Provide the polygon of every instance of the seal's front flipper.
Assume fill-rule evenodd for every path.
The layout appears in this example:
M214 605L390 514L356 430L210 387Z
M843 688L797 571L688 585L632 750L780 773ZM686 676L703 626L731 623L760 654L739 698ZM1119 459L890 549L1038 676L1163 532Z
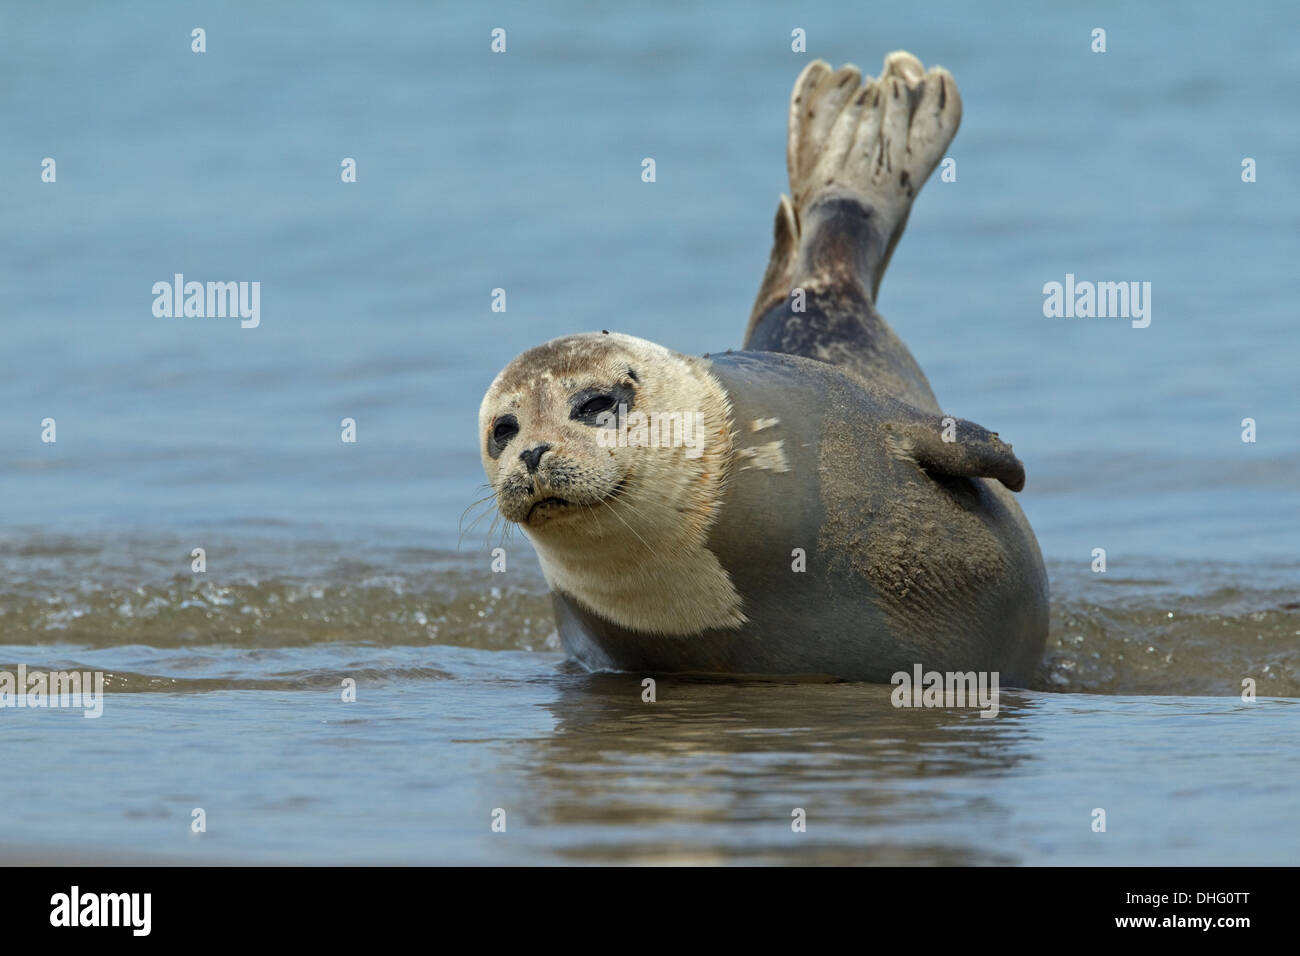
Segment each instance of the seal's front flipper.
M996 479L1013 492L1021 492L1025 483L1024 468L1009 444L1002 442L997 434L969 421L950 417L935 419L927 417L909 421L884 423L884 427L895 457L913 462L931 474L959 477Z

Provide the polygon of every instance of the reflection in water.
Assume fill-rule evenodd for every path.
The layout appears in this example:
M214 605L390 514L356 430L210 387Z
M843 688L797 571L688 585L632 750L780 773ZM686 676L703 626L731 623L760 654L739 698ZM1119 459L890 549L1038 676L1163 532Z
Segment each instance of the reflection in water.
M997 718L981 718L975 709L894 709L889 700L890 686L811 683L712 683L659 679L654 703L643 702L640 678L620 675L574 676L547 707L556 716L555 732L531 744L536 753L524 784L536 824L574 830L560 852L571 861L705 862L713 861L905 864L1011 863L1017 854L989 849L987 841L971 840L986 820L1003 820L1010 810L997 799L998 779L1029 759L1025 719L1036 707L1034 699L1005 691ZM793 808L806 810L807 831L792 832Z
M976 709L894 709L889 686L784 682L709 683L660 679L655 703L643 702L637 676L577 674L556 654L449 647L317 646L309 650L236 648L207 656L134 646L75 650L76 662L142 678L134 693L107 693L103 718L85 721L76 711L0 712L7 758L41 772L0 776L0 861L70 857L244 862L539 863L560 862L938 864L1293 864L1298 701L1231 697L1142 697L1003 691L997 718L982 719ZM189 833L189 812L206 806L214 825L201 840ZM341 703L338 678L358 674L357 703ZM1091 812L1106 808L1109 832L1092 831ZM495 808L508 811L508 832L490 830ZM806 811L807 831L791 831L794 808ZM142 676L162 674L174 681L150 689ZM330 665L295 672L305 656ZM24 648L0 645L0 660Z

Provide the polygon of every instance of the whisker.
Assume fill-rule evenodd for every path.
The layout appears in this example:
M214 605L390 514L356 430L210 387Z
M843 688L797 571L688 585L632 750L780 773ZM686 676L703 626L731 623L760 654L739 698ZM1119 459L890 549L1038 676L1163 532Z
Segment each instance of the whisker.
M463 513L458 524L461 539L468 533L472 531L475 526L494 510L492 507L488 507L473 517L471 521L466 526L465 519L469 509L466 509L466 513ZM488 499L477 502L470 506L471 508L486 504Z
M624 524L628 529L647 549L652 554L657 555L656 550L647 542L640 535L612 506L607 499L602 499L599 503L607 507L612 515Z

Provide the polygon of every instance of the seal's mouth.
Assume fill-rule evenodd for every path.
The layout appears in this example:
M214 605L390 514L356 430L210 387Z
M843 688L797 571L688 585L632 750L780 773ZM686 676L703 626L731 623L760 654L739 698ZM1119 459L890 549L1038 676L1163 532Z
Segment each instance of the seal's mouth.
M578 512L585 506L590 508L603 503L611 502L621 495L626 485L626 478L619 480L612 490L601 498L594 501L576 502L556 496L549 496L538 500L531 505L524 519L524 524L535 525L535 519L543 521L563 515Z
M551 496L539 500L531 506L525 518L525 523L532 523L534 516L540 512L544 515L548 515L559 509L572 507L573 503L563 498Z

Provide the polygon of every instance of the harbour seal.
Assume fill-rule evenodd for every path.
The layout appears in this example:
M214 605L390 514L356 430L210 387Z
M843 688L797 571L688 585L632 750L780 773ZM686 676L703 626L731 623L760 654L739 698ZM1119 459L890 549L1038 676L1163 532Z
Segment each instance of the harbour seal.
M559 634L569 654L591 669L712 675L806 675L882 683L917 663L941 671L998 671L1004 684L1024 684L1031 677L1047 635L1047 579L1035 537L1011 493L1024 487L1023 465L995 432L944 414L916 360L874 308L879 284L917 193L958 129L962 103L952 75L901 51L887 55L881 75L864 83L857 69L812 62L797 79L791 99L787 158L792 194L779 200L773 249L740 351L695 358L630 335L597 332L559 338L522 353L497 376L482 402L479 419L483 462L499 511L531 540L551 589Z

